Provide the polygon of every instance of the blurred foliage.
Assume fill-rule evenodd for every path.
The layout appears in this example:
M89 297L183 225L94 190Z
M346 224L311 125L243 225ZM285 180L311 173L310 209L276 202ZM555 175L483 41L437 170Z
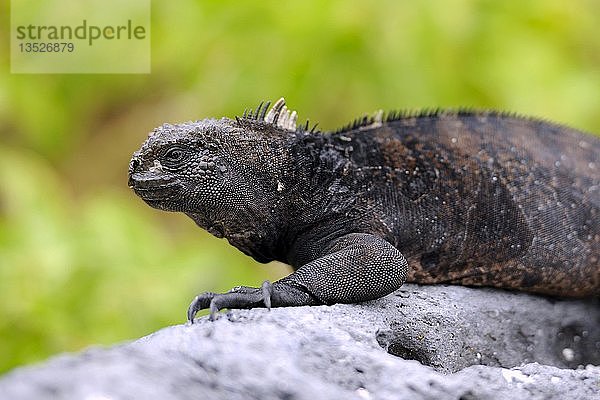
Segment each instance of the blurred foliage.
M284 275L287 270L280 266L262 267L222 241L211 237L183 216L150 209L126 189L126 174L129 157L153 127L162 123L238 114L261 101L285 95L289 105L325 129L334 128L365 112L380 109L467 106L513 110L562 122L584 130L600 132L600 3L596 0L450 1L322 1L258 2L181 0L175 3L154 1L152 5L152 74L144 75L9 75L9 59L0 59L4 69L0 81L0 372L63 351L76 350L91 344L114 342L143 335L170 324L182 323L187 304L198 291L227 289L236 284L255 285ZM2 2L0 8L5 23L0 25L0 51L8 55L8 2Z

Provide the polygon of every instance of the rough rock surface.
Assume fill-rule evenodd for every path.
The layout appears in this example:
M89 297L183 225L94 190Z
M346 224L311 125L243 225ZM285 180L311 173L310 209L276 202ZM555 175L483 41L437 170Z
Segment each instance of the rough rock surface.
M42 364L15 370L0 378L0 399L310 399L600 399L600 308L597 300L557 300L490 289L471 289L462 287L405 285L402 289L382 299L361 304L274 309L270 312L263 309L229 311L213 323L201 317L196 324L169 327L141 339L107 349L93 348L79 354L58 356Z

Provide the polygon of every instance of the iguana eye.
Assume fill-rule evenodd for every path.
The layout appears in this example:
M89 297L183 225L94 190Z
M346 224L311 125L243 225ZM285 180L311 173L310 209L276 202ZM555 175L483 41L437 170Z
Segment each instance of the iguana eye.
M175 165L178 163L182 162L185 158L186 153L183 149L176 147L175 147L168 149L163 155L164 162L168 164Z

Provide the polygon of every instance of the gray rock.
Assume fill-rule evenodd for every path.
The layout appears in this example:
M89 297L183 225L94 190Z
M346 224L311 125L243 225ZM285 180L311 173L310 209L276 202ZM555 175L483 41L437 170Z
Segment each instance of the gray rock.
M196 324L169 327L136 341L106 349L94 348L75 355L58 356L40 365L16 369L0 378L0 399L310 399L595 399L600 399L600 310L598 301L553 300L524 294L488 289L471 289L462 287L406 285L388 297L362 304L274 309L269 311L262 309L230 311L213 323L201 317Z
M548 298L485 288L477 289L449 286L422 287L407 285L392 295L379 301L379 305L394 311L385 314L389 328L380 329L377 335L378 342L392 354L405 358L415 359L442 372L454 372L469 366L478 364L508 368L531 362L536 362L563 368L575 368L580 365L600 364L600 311L597 300L580 301L555 300ZM399 302L396 297L406 298Z

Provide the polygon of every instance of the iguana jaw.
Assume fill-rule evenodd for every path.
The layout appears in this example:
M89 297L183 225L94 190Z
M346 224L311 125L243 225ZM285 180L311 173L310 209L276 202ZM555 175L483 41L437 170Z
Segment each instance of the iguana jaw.
M175 207L181 195L183 186L180 180L172 176L166 175L156 175L151 171L146 172L136 172L129 175L128 185L138 196L153 208L170 211L180 211Z

